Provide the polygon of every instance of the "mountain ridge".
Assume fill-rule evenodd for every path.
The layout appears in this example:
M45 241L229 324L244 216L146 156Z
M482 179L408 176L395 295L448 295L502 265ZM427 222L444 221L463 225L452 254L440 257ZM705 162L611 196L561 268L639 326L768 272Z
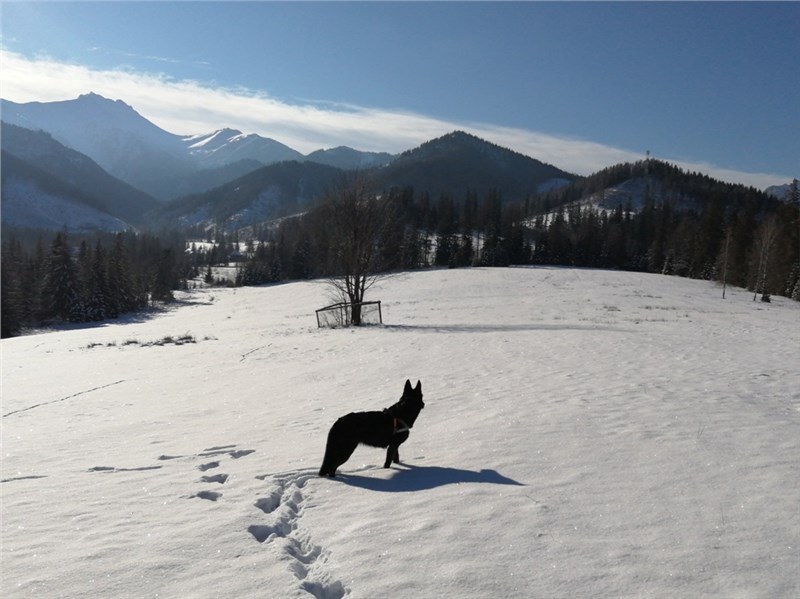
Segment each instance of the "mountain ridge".
M405 187L432 195L446 194L461 202L471 193L481 196L495 192L506 202L522 200L535 193L540 186L575 180L576 176L463 132L457 131L437 138L409 151L387 164L360 171L376 192ZM204 193L176 199L153 212L152 218L165 225L178 223L210 227L221 226L225 229L256 224L253 219L272 220L305 210L342 174L344 170L321 164L316 165L330 170L312 169L313 161L301 162L283 162L268 166ZM288 181L285 176L289 172L305 178L303 184ZM303 189L305 194L292 198L292 189ZM308 197L308 189L316 190L317 198Z
M33 229L83 231L99 230L119 232L131 228L130 224L110 214L102 200L86 192L75 185L46 172L3 149L0 153L3 175L0 185L2 192L2 217L3 225Z
M155 125L122 100L112 100L91 92L72 100L20 103L0 98L0 113L4 122L29 129L46 131L62 144L89 157L115 177L161 200L173 199L187 190L196 193L191 179L206 170L224 168L236 163L257 162L263 166L289 160L306 161L308 157L279 141L253 133L244 133L234 128L221 128L209 133L190 135L173 134ZM364 152L350 148L350 155L344 161L327 150L312 152L315 161L334 166L356 168L383 160L383 153Z
M148 219L163 226L188 226L217 227L228 230L251 226L306 210L316 198L317 199L341 176L342 171L330 166L312 162L285 161L265 166L211 190L182 197L161 205L148 214Z
M309 193L320 193L336 172L359 169L378 191L408 187L437 199L442 195L458 202L469 196L484 197L493 193L503 202L537 202L551 207L576 201L608 204L612 199L643 195L641 181L624 182L635 177L631 165L616 165L584 178L458 129L396 155L383 152L363 152L344 146L317 150L305 156L278 141L232 128L220 128L210 133L179 136L158 127L121 100L110 100L91 92L75 99L49 103L36 102L21 104L2 99L2 121L20 130L3 136L3 150L22 155L21 159L80 190L82 182L93 181L94 190L77 193L77 200L99 194L109 198L130 198L107 210L112 215L134 224L143 221L145 213L159 215L159 222L234 225L241 222L250 225L255 218L274 219L306 208L313 199ZM14 139L25 131L39 142L28 142L31 148L48 143L32 129L40 130L63 149L57 150L58 158L28 155ZM72 178L63 163L88 164L87 160L119 182L110 189L93 167ZM672 200L682 196L695 203L689 192L652 189L660 195L668 194ZM700 190L717 185L706 175L704 180L691 184ZM70 138L76 146L88 146L91 153L81 152L63 139ZM33 171L22 169L33 183L42 178ZM206 220L194 206L198 202L206 205ZM162 200L164 210L156 210L152 198ZM292 163L323 166L327 168L288 166ZM192 207L189 214L180 214L180 207ZM661 163L652 160L653 169ZM681 179L674 173L665 176ZM300 178L290 182L289 175Z
M459 200L470 194L483 195L496 192L500 193L504 201L521 201L545 188L577 180L578 176L465 132L457 130L426 142L415 148L406 151L376 174L377 180L385 187L412 185L435 196L447 194Z
M121 100L110 100L96 94L83 94L76 99L50 103L34 103L20 104L3 99L1 103L3 122L30 129L45 131L60 143L89 157L110 174L143 191L158 197L160 191L152 182L180 173L187 176L194 170L185 156L180 138L162 129L145 118Z
M253 160L265 165L288 160L303 160L303 155L299 152L280 142L254 134L246 134L236 129L224 128L207 135L191 136L183 139L189 153L203 168L220 167L242 160Z
M3 150L43 172L79 190L79 201L83 202L85 197L96 198L95 208L99 208L113 216L135 225L141 224L143 213L155 207L158 203L156 199L110 174L88 156L65 146L44 131L35 131L2 122ZM14 165L4 163L4 176L15 173Z

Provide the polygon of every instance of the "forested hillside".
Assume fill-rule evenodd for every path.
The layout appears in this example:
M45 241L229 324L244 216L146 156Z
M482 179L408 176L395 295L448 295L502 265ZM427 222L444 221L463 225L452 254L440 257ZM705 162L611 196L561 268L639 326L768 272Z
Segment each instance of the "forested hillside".
M565 265L642 271L721 281L768 294L778 294L800 299L800 203L795 190L794 200L784 204L754 189L723 183L704 176L684 172L671 165L651 161L647 163L623 164L555 192L529 198L525 203L505 203L497 193L454 198L444 193L436 199L408 188L391 191L385 200L394 204L396 219L381 242L384 269L405 269L432 266L460 267L472 265L503 266L513 264ZM326 275L328 247L324 221L312 211L303 217L285 221L262 241L243 270L244 284ZM658 199L647 193L637 200L638 209L620 204L611 210L575 200L625 180L643 176L666 192Z
M184 286L190 274L184 255L182 237L166 236L162 238L131 232L115 234L97 234L92 238L73 238L62 232L57 232L48 243L41 237L32 245L12 236L4 235L0 289L2 297L2 337L14 336L23 329L61 322L85 322L100 321L143 309L153 302L171 301L173 290Z
M372 268L380 271L443 267L530 265L562 265L639 271L718 281L749 289L766 301L772 293L800 300L800 200L795 180L786 203L753 189L724 183L656 161L618 165L556 191L530 197L524 202L505 202L500 193L432 196L409 187L372 192L371 200L388 203L390 217L374 242L378 257ZM236 284L250 285L339 275L334 257L341 249L324 210L327 198L318 195L319 202L303 214L229 234L217 230L211 244L186 252L189 230L156 236L132 233L68 239L63 233L23 244L13 232L3 235L2 303L3 336L17 334L21 329L49 322L102 320L171 297L170 290L187 286L190 278L206 273L207 282L215 282L209 267L237 260ZM612 206L598 204L592 196L635 179L645 181L643 194Z

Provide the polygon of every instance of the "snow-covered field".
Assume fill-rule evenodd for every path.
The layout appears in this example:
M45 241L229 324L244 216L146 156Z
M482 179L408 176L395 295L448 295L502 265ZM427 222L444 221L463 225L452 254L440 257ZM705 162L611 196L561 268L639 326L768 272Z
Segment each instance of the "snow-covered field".
M367 299L383 300L384 326L350 330L317 330L314 310L329 302L324 284L302 283L256 288L198 290L182 296L179 307L132 321L28 336L2 341L2 597L12 597L377 598L800 597L800 305L781 298L764 305L742 290L729 290L726 301L712 283L644 274L549 268L428 270L386 279ZM422 381L426 405L400 455L404 465L382 470L383 451L360 447L335 480L316 477L330 424L348 411L384 408L398 399L406 378ZM188 335L195 343L169 343Z

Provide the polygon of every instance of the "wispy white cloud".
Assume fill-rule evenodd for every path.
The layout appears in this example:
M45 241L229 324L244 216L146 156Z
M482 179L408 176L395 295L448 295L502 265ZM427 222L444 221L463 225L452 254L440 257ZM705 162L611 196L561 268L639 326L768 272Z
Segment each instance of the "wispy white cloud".
M178 60L166 57L154 55L144 55L120 50L104 48L99 46L93 46L87 49L93 53L111 55L122 57L129 59L146 60L160 63L175 64L180 64Z
M271 97L264 92L241 88L227 88L204 82L175 79L162 73L143 73L125 69L101 70L74 64L67 64L44 57L28 58L12 51L0 49L1 93L4 98L18 102L67 100L91 91L112 99L120 99L131 105L141 114L167 131L180 134L206 133L222 127L231 127L273 138L305 153L321 148L345 145L364 150L397 152L412 148L428 140L457 129L468 131L488 140L574 173L585 175L617 163L642 159L643 154L590 141L574 139L485 123L468 123L443 120L405 111L315 102L291 103ZM722 180L746 184L761 188L788 180L786 176L764 173L750 173L720 168L713 165L672 161L684 168L705 173Z

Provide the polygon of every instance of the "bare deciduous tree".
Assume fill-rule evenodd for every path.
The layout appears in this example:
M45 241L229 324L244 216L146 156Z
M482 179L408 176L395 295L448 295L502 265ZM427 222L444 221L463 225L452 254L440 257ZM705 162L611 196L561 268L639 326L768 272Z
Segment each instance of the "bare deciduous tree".
M721 275L723 286L722 298L725 299L726 295L728 268L728 263L730 242L733 234L733 229L730 227L726 229L724 249L722 256L722 260Z
M360 173L352 173L343 177L339 184L327 193L319 209L322 226L326 229L329 242L328 282L341 299L349 302L351 309L350 320L353 325L361 325L361 306L366 292L382 276L384 252L382 246L395 218L392 203L377 196L370 188L366 179Z
M769 301L765 299L765 290L767 274L769 263L770 250L778 234L778 226L777 217L772 213L760 226L756 235L755 246L759 256L753 301L755 301L758 293L762 293L762 301Z

